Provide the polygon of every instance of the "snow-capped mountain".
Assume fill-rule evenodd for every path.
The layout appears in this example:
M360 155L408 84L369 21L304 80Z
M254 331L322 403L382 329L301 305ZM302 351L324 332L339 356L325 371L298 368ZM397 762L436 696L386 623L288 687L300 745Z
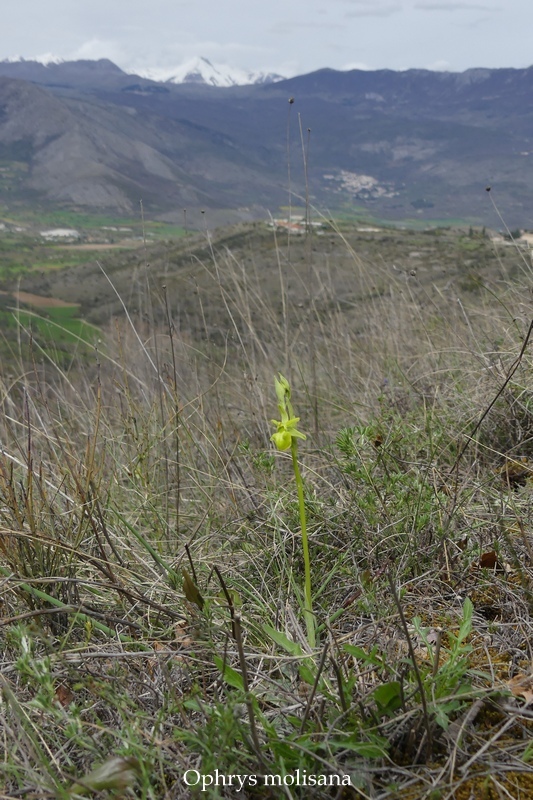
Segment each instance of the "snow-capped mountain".
M243 85L272 83L284 79L284 76L269 72L251 72L221 64L214 64L205 57L196 57L187 61L176 67L148 68L121 68L128 74L134 75L157 82L200 84L222 87ZM29 58L21 56L14 56L1 60L0 64L9 65L18 65L22 68L38 65L46 67L53 67L79 63L88 64L92 63L96 65L110 62L106 59L94 60L70 61L51 53L48 53Z
M29 58L24 57L19 55L3 59L1 63L9 64L10 63L32 62L41 64L44 66L55 65L63 63L66 60L51 53L46 53L41 55Z
M155 81L179 84L186 83L203 84L222 87L242 85L270 83L283 80L283 76L274 73L256 72L250 72L220 64L215 65L203 56L188 60L176 68L136 70L135 74Z

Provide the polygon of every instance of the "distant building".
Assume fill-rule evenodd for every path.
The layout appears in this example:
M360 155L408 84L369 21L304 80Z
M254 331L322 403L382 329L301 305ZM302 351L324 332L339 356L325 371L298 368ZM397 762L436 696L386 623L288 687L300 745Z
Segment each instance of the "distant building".
M290 234L299 235L304 235L308 229L313 229L319 234L324 231L321 230L324 226L322 222L312 221L306 222L304 216L292 216L291 219L272 219L266 223L268 226L280 231L285 230Z
M59 228L40 232L41 237L49 241L79 240L81 238L81 234L76 229L65 229Z

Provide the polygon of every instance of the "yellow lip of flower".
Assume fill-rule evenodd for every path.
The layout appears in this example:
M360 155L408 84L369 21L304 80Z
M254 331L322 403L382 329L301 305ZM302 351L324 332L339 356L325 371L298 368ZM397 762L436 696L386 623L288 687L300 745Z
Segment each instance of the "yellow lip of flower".
M297 430L296 426L300 419L299 417L287 418L280 421L276 420L271 420L272 424L277 427L277 431L271 436L271 440L275 445L278 450L286 450L290 448L292 443L293 438L306 440L306 435Z
M278 450L283 451L288 450L291 446L292 442L292 438L291 434L287 431L279 430L271 436L271 440L274 444Z

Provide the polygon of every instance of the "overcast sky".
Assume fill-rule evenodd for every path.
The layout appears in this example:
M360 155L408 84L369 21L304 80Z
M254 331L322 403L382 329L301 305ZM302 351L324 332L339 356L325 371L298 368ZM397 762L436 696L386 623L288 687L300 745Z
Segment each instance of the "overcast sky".
M0 29L0 58L41 56L50 53L66 59L108 57L124 69L165 68L180 64L194 56L205 56L213 62L251 70L267 69L289 76L323 68L423 68L459 71L472 67L525 67L533 64L533 0L327 0L154 0L6 0L2 5Z

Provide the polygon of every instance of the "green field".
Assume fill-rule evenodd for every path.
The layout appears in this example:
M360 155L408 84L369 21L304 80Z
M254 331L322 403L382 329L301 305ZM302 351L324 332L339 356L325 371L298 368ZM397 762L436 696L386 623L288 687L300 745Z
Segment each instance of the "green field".
M14 321L27 329L31 329L46 343L54 343L61 345L68 343L80 343L91 344L98 339L100 332L96 327L82 320L77 316L78 312L77 307L70 307L52 307L40 309L40 313L20 309L13 312Z
M45 358L58 366L68 364L73 356L85 359L89 353L93 352L95 344L100 343L103 335L99 329L79 318L79 308L75 306L42 306L37 309L15 303L13 298L3 297L0 312L0 353L5 368L9 369L18 363Z
M185 231L183 227L148 219L143 220L139 208L139 215L135 217L125 217L65 209L46 209L37 207L16 209L0 206L0 221L4 221L14 225L24 226L36 230L46 228L73 228L79 231L101 231L105 227L131 228L135 235L142 236L143 232L164 238L170 238L183 235Z
M30 272L42 272L80 265L111 254L122 248L126 250L132 249L132 245L142 248L144 239L147 244L162 240L178 240L185 235L184 227L151 221L143 225L141 220L125 219L64 211L43 213L26 211L15 214L11 212L3 215L0 208L0 221L9 227L0 231L0 290L9 289L17 278ZM81 234L80 242L66 245L59 241L44 241L39 232L51 228L73 228ZM131 228L131 231L117 230L106 230L106 228ZM91 250L84 245L98 244L98 249Z

